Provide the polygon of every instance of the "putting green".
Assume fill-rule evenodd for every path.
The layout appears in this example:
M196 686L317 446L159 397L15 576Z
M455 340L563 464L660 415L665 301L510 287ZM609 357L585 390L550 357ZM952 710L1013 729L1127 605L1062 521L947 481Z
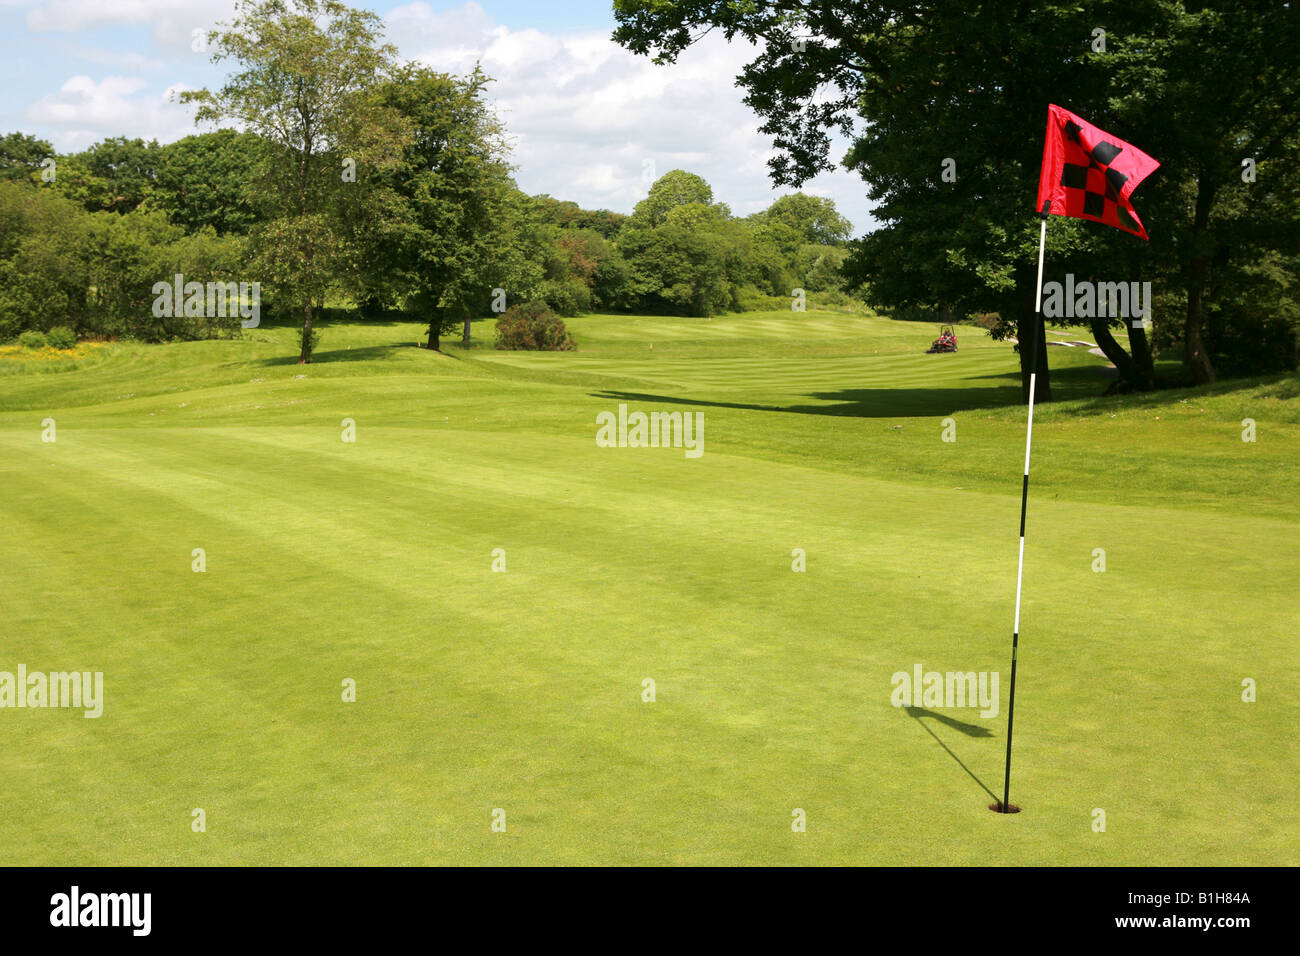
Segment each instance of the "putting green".
M1024 424L1013 352L962 326L956 355L923 355L934 327L815 311L698 319L592 316L570 321L580 351L550 354L415 349L416 325L329 325L314 364L295 366L291 328L258 328L241 341L113 346L64 364L0 358L0 582L6 609L0 670L103 672L103 716L68 708L0 708L4 864L83 864L1294 864L1300 861L1295 627L1300 379L1291 376L1103 400L1102 361L1080 349L1051 349L1059 402L1036 413L1012 796L1026 811L1008 818L985 809L1001 788ZM703 450L596 447L597 414L627 409L703 414ZM997 715L945 703L910 712L892 705L893 674L925 671L1000 674ZM1255 420L1256 442L1242 442L1243 418Z

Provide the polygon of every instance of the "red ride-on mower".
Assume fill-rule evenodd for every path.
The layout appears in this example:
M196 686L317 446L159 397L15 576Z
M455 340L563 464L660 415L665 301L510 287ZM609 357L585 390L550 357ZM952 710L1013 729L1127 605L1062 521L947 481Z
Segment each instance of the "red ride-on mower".
M956 352L958 348L957 342L953 328L950 324L941 327L941 333L939 338L935 340L925 354L946 353Z

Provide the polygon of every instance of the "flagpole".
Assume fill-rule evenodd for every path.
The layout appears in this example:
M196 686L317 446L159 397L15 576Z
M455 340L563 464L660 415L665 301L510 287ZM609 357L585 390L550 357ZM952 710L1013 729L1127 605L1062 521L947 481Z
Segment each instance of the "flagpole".
M1022 487L1022 501L1019 532L1019 554L1017 574L1007 731L1007 741L1004 783L1004 796L1000 809L1004 814L1012 812L1009 800L1009 792L1014 705L1023 575L1027 503L1038 353L1038 326L1041 319L1042 282L1047 218L1051 203L1048 199L1041 214L1039 251L1036 288L1035 311L1031 334L1031 349L1025 460Z

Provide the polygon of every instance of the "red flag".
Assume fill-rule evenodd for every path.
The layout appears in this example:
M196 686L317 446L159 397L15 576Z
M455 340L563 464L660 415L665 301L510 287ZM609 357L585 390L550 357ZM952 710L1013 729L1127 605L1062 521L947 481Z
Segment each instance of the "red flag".
M1133 191L1160 164L1142 151L1094 126L1071 112L1050 104L1036 208L1041 213L1045 203L1050 200L1049 213L1100 222L1148 239L1147 234L1130 201Z

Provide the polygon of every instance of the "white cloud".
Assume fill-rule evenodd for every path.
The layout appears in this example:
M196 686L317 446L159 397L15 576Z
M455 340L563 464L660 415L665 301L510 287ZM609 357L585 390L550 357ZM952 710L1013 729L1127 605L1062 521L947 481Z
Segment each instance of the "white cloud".
M528 193L544 192L588 206L628 211L649 189L642 177L643 162L652 160L657 176L679 167L702 175L714 188L715 197L742 215L762 209L787 188L773 190L765 164L772 152L770 139L758 132L759 119L744 103L733 79L756 52L752 46L711 35L681 56L675 65L659 67L616 46L605 31L552 34L533 29L513 31L496 23L477 2L437 13L425 2L416 2L392 10L387 18L389 36L404 56L446 72L467 73L478 61L495 82L488 88L513 139L517 181ZM855 176L842 171L821 176L804 186L806 191L831 196L859 230L870 226L864 184Z
M189 51L194 29L205 31L219 21L231 19L235 10L233 0L77 0L49 0L34 6L26 15L26 25L35 32L78 33L101 27L148 25L153 39L159 46L176 53Z
M190 88L182 83L171 84L161 95L138 95L147 85L142 78L130 76L109 76L97 82L87 75L76 75L68 79L57 92L44 97L27 108L27 118L31 121L62 129L57 143L61 149L77 150L107 136L122 135L170 142L193 131L193 107L179 104L172 96L173 92Z

